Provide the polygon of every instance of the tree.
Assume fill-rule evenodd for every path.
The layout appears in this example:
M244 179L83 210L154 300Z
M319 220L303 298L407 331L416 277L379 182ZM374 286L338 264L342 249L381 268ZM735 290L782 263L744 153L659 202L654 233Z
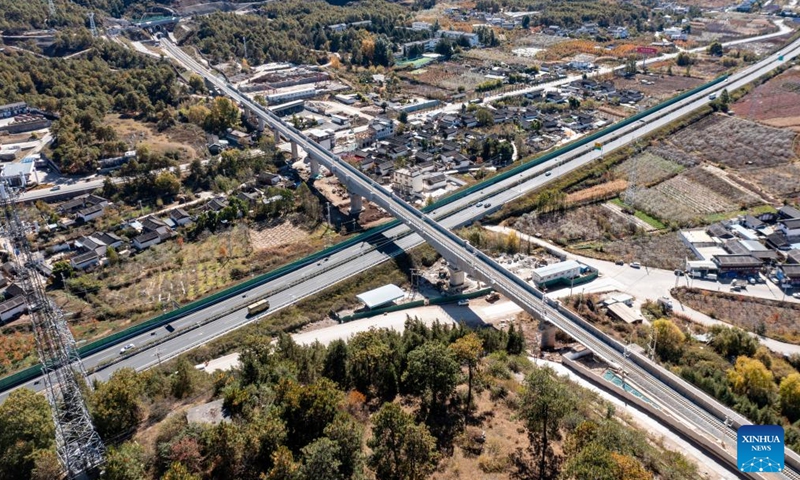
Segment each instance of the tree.
M800 374L796 373L791 373L782 380L780 384L779 390L782 412L793 422L800 418Z
M403 411L398 404L391 403L385 403L373 418L373 436L367 444L372 450L372 454L369 458L369 464L375 471L376 477L385 480L421 480L428 477L433 471L438 458L435 448L436 442L424 425L415 425L411 416Z
M494 124L494 117L488 109L482 108L477 110L475 116L480 126L489 126Z
M579 99L575 97L570 96L568 99L568 102L570 109L574 110L579 108L581 103Z
M52 480L61 478L63 471L62 466L55 450L53 449L41 449L33 453L34 461L34 467L31 473L30 480Z
M441 55L447 59L451 57L454 53L453 48L453 44L449 39L445 38L441 38L437 44L434 50L437 54Z
M182 358L178 361L177 370L172 381L171 392L174 397L181 399L189 396L194 392L196 381L196 371L186 358Z
M627 61L625 65L625 74L631 76L636 74L637 72L637 65L635 57L630 57Z
M239 125L240 112L236 104L225 97L216 97L213 102L208 115L205 121L205 128L211 132L220 133L226 132L228 128L232 128Z
M676 60L676 64L683 67L691 65L693 61L691 57L688 53L684 52L680 52L677 57Z
M776 389L772 373L758 360L740 356L737 359L733 369L729 370L727 374L729 381L734 392L745 396L760 407L764 407L772 402Z
M732 362L735 357L742 356L752 357L756 352L758 345L758 340L740 328L731 328L724 326L716 325L711 328L712 339L709 345L719 354Z
M328 345L324 362L322 374L338 384L340 388L346 388L348 384L347 369L348 348L346 343L342 340L335 340Z
M99 384L92 397L92 411L94 423L99 434L105 439L111 439L134 430L144 418L144 407L141 397L143 390L143 384L137 372L131 368L123 368L114 372L107 382Z
M51 279L52 284L54 288L63 288L66 280L72 277L74 273L74 269L68 261L62 261L54 263Z
M348 343L349 354L349 374L353 387L368 396L380 396L386 398L392 398L396 394L397 386L397 373L394 363L393 350L385 338L388 333L374 330L356 334Z
M301 476L305 479L311 480L320 479L329 479L333 480L340 477L339 467L341 463L338 457L339 453L339 448L337 444L328 438L322 437L302 448L303 463L300 468Z
M363 464L362 443L364 427L347 414L339 412L331 423L326 426L324 431L324 435L337 444L338 449L336 454L336 458L339 463L339 472L343 478L347 479L351 478L362 470Z
M522 28L527 29L530 27L530 23L531 21L530 16L526 15L525 15L522 20Z
M407 123L408 119L408 114L405 110L401 110L399 114L398 115L398 120L399 122L404 124Z
M203 94L207 92L203 78L195 74L191 74L189 80L189 86L197 93Z
M519 355L523 353L525 346L524 337L522 333L522 328L523 327L519 326L515 329L513 323L509 329L507 342L506 346L506 350L509 354L514 355Z
M104 478L110 480L139 480L146 477L147 470L144 458L144 449L137 442L127 442L117 447L110 447L106 455L105 472Z
M309 385L301 385L293 381L285 380L278 385L277 392L277 401L283 405L282 418L286 425L288 436L288 447L298 449L323 435L324 429L334 420L343 396L342 392L337 389L335 384L330 380L323 378Z
M55 433L49 405L43 395L39 395L28 389L19 389L13 391L0 407L0 474L0 478L28 478L35 465L35 455L37 451L52 448L54 441Z
M574 407L574 399L565 385L557 379L554 372L548 367L535 367L525 380L525 390L522 396L519 415L527 430L530 443L530 449L535 462L533 470L540 480L555 478L558 472L559 459L553 451L551 442L560 438L560 430L566 416Z
M207 119L212 112L204 105L200 104L196 104L189 107L185 114L187 122L200 126L204 126Z
M682 354L685 336L678 326L669 320L664 319L660 319L653 322L652 327L655 331L656 339L656 353L661 360L669 362L677 362Z
M179 193L181 184L179 179L171 172L160 172L157 176L154 182L154 194L157 196L164 196L171 197Z
M272 460L273 466L265 478L265 480L299 480L300 478L299 464L294 461L291 450L284 446L280 446L272 455Z
M709 45L707 49L707 53L714 56L722 56L724 52L723 51L723 47L721 43L717 41L714 41Z
M462 365L466 365L468 370L468 380L467 411L471 408L472 400L473 374L477 367L483 352L483 341L474 333L470 333L455 341L450 347L456 358Z
M448 397L452 394L456 384L459 368L451 350L441 343L429 341L409 353L407 369L403 376L403 381L412 393L430 396L428 407L433 408L444 406Z
M569 479L616 480L621 480L619 469L611 453L605 448L596 443L590 443L577 454L571 457L566 463L560 478ZM539 478L549 478L540 476Z
M162 480L200 480L200 476L190 473L186 466L178 462L173 462L170 467L167 471L162 478Z

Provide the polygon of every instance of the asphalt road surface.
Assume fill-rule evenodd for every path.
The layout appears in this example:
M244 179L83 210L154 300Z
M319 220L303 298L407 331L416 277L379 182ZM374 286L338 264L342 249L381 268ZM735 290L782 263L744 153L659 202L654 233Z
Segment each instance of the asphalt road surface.
M162 327L127 340L123 344L133 343L136 347L124 355L120 354L121 344L82 359L87 370L97 370L90 377L104 380L116 369L126 367L142 370L265 316L394 257L402 251L421 244L422 240L417 234L408 234L408 227L398 226L385 233L384 238L375 245L366 244L356 245L332 255L325 261L307 266L249 291L246 297L234 297L174 321L169 326L173 333ZM531 168L525 172L470 195L431 213L431 218L438 219L448 213L455 212L439 223L450 229L468 224L499 208L504 204L598 158L607 152L616 149L652 132L709 102L708 95L726 88L732 91L779 66L778 56L783 55L786 62L800 54L800 40L733 76L728 81L694 95L648 118L612 133L599 140L604 146L601 152L588 145ZM272 307L264 314L251 319L246 316L246 306L260 296L266 296ZM37 390L42 388L39 377L20 386ZM491 208L476 207L475 202L491 203ZM4 400L9 391L0 394L0 400ZM159 345L146 345L159 340ZM106 368L101 367L112 362L116 362ZM218 316L215 321L205 321Z

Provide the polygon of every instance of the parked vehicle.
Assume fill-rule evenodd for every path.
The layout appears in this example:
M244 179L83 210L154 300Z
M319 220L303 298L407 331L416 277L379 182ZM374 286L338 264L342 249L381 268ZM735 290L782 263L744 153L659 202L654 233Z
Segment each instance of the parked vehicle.
M641 266L640 262L631 262L630 265L630 267L638 269L642 267Z
M624 265L624 261L622 260L616 260L615 263L617 265Z
M485 299L489 302L491 303L498 300L500 296L499 295L497 292L493 292L488 295L487 295Z
M469 300L467 299L462 299L457 302L459 306L465 306L469 305Z

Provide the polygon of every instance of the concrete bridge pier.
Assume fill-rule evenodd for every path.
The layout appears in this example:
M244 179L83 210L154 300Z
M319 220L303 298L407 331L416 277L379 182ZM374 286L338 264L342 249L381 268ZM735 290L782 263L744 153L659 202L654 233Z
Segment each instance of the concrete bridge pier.
M274 130L274 141L275 145L277 145L279 144L281 140L279 131L277 130L278 129Z
M363 209L363 196L359 195L352 192L348 192L350 197L350 206L349 213L351 217L358 218L358 217Z
M292 141L291 144L291 149L292 159L296 161L299 157L299 150L298 146L296 142Z
M310 162L310 171L311 179L313 179L317 177L320 173L320 165L319 161L311 157Z
M265 120L263 118L259 117L258 118L258 130L259 132L263 132L265 130L266 126Z
M451 288L458 288L463 286L465 282L466 276L466 272L460 268L456 265L449 262L448 261L447 266L450 278L449 283Z
M553 350L556 346L556 337L557 327L545 319L541 319L539 323L540 343L540 351Z

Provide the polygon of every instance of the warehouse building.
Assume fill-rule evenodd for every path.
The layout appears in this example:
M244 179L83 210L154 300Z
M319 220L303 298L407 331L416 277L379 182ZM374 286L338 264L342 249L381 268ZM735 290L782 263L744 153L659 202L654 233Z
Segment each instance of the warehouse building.
M537 287L554 285L553 284L566 281L567 282L580 276L586 267L575 260L568 260L561 262L552 264L532 270L531 280L535 283Z

